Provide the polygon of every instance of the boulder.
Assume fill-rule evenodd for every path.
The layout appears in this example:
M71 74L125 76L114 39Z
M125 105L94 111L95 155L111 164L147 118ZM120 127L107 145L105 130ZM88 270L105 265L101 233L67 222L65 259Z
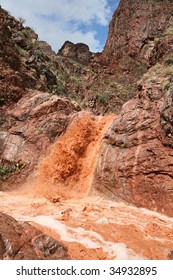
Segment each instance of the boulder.
M51 259L58 260L65 260L69 259L66 247L65 247L58 241L47 235L42 233L42 232L26 222L19 222L10 216L6 214L0 212L0 259L3 260L53 260Z

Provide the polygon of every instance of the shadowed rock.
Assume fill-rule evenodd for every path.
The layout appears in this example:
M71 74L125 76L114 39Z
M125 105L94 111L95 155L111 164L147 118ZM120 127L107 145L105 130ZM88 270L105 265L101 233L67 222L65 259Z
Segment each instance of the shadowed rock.
M58 54L63 56L66 57L73 59L79 62L84 64L88 64L90 60L91 52L90 54L89 48L86 44L80 43L75 44L69 41L66 41L61 48L58 53Z

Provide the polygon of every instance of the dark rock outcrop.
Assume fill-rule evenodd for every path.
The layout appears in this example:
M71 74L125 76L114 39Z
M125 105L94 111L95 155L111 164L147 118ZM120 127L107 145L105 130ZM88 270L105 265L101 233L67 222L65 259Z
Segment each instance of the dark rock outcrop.
M80 43L75 44L69 41L66 41L61 48L58 53L58 55L61 55L65 57L73 59L79 62L84 64L88 64L90 60L91 54L90 50L89 52L89 48L86 44Z
M0 259L3 260L53 260L51 259L58 260L64 260L69 259L68 255L67 250L61 243L55 240L51 237L43 233L39 230L32 226L27 222L19 223L15 219L4 213L0 213Z

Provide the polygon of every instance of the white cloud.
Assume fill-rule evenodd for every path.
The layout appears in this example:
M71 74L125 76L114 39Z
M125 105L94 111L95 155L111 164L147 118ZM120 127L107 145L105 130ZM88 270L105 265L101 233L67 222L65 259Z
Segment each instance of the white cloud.
M109 23L111 11L108 5L108 0L39 0L0 0L2 7L6 9L13 15L18 18L22 17L26 19L26 24L34 29L38 33L41 40L46 40L53 48L56 52L61 47L65 40L69 40L75 43L80 42L87 43L92 51L97 51L101 48L100 43L96 38L96 32L94 28L95 23L105 26ZM85 24L89 26L89 31L84 32L80 24Z

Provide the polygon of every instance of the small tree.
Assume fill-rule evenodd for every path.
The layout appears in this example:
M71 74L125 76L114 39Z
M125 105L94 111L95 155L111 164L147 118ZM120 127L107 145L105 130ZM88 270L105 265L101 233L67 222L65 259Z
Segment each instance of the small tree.
M27 20L22 17L19 17L19 21L22 25L25 24L26 21Z

